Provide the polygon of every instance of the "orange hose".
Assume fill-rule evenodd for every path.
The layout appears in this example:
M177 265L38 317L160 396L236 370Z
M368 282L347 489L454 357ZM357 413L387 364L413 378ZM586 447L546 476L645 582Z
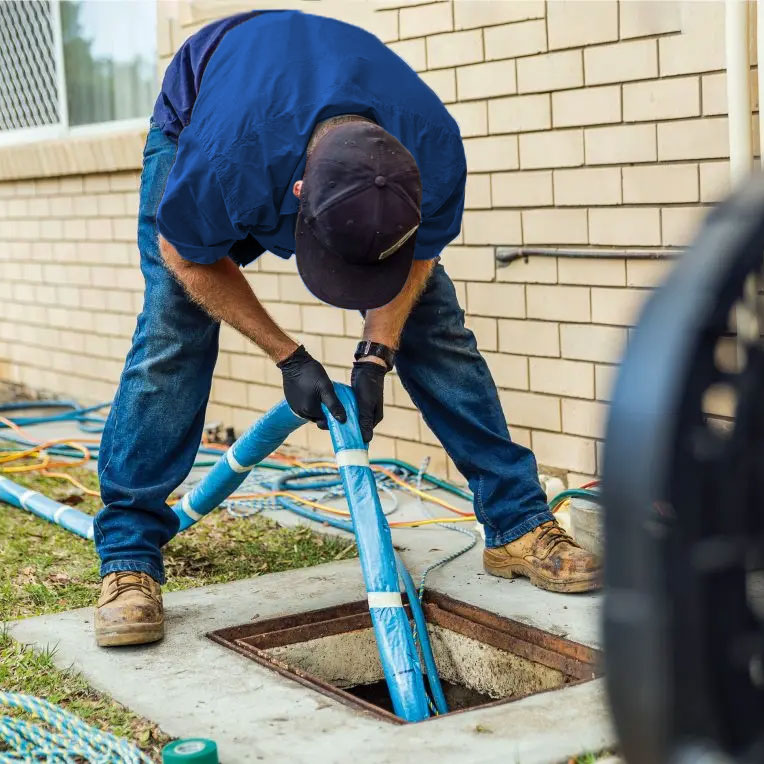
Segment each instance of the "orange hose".
M65 480L71 483L82 491L87 495L96 497L100 497L100 492L86 487L85 485L72 476L65 473L54 472L50 472L47 470L42 470L40 473L47 477L51 477Z
M271 491L267 492L248 494L234 494L228 498L232 500L257 499L282 496L315 509L339 516L350 517L350 512L318 503L287 491ZM429 518L420 520L389 522L390 527L412 527L429 524L453 522L467 522L475 519L475 514L465 512L461 518L444 517L440 518Z
M465 517L474 517L473 513L462 510L439 498L431 495L412 486L401 479L391 471L379 465L370 465L371 469L385 475L398 485L410 492L430 502L438 505L458 515ZM307 468L332 468L337 469L336 464L331 462L312 462L298 465Z

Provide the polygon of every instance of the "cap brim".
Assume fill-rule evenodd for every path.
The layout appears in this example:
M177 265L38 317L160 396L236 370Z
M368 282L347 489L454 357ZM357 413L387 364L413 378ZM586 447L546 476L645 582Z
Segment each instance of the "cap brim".
M295 234L297 269L304 283L311 293L320 300L334 306L347 309L368 310L380 307L388 303L398 295L407 280L413 262L416 236L412 236L398 250L383 261L370 264L351 264L337 254L323 247L299 212Z

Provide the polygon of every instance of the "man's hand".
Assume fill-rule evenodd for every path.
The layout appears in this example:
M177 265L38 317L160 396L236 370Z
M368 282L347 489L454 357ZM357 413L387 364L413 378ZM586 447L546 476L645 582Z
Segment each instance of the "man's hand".
M366 444L371 441L374 427L383 419L383 403L384 379L387 369L383 361L375 358L368 358L354 363L351 378L351 385L357 401L359 423L363 440Z
M327 429L326 419L321 407L322 402L328 408L334 418L341 423L346 422L346 412L335 392L334 387L323 366L308 353L302 344L289 356L276 365L282 372L284 393L290 408L299 416L317 423L321 429Z

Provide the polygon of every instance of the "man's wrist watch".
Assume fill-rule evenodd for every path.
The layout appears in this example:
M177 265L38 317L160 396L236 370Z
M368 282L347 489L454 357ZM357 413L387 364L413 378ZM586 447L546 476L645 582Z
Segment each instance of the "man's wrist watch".
M374 342L367 340L362 340L358 345L355 352L354 357L356 361L364 357L373 356L379 358L385 362L388 371L392 370L395 360L395 351L383 344Z

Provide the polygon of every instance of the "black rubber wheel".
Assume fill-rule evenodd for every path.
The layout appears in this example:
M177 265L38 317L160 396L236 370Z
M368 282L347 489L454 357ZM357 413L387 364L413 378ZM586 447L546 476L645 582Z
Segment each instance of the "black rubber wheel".
M675 267L666 283L651 296L635 329L617 379L607 429L603 475L606 539L604 628L608 692L621 746L627 761L640 764L702 760L764 762L764 588L759 574L764 558L764 351L761 336L761 278L764 255L764 179L759 178L712 211L695 241Z

